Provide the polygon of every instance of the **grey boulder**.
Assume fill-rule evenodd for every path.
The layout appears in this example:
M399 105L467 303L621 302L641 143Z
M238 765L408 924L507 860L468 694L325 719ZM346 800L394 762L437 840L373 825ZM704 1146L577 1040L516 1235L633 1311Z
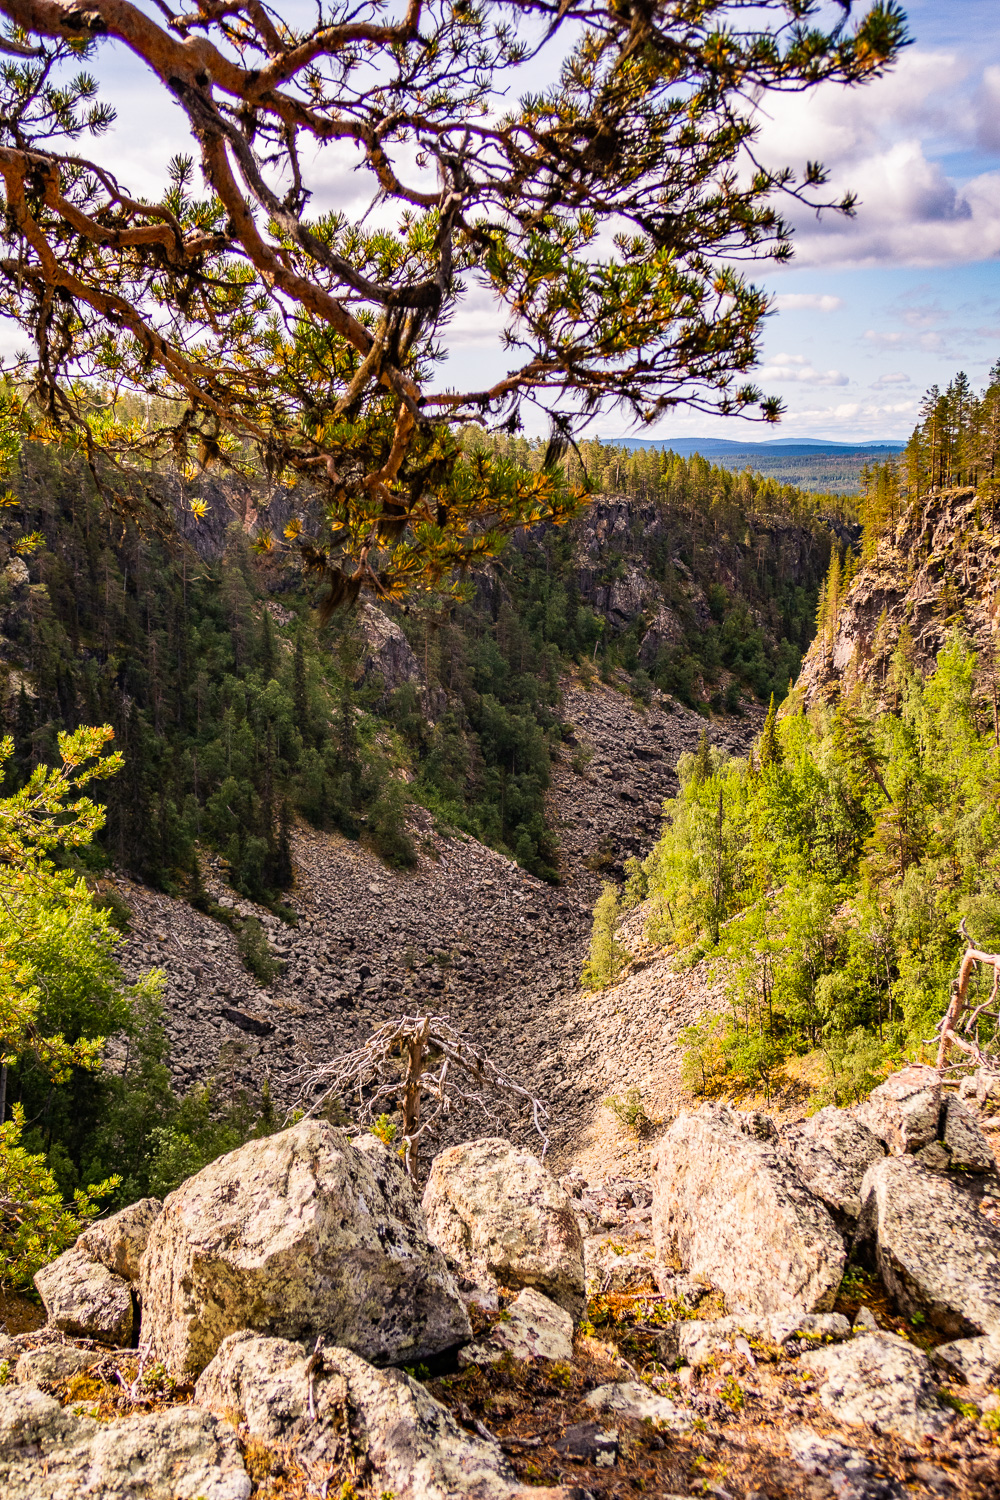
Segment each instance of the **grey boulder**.
M881 1140L893 1155L914 1153L938 1138L942 1101L942 1088L939 1075L934 1068L921 1064L911 1064L891 1076L871 1092L868 1099L854 1110L855 1116Z
M534 1155L502 1138L487 1138L449 1148L434 1158L422 1201L430 1239L463 1274L491 1289L498 1284L516 1288L534 1288L579 1319L585 1304L585 1274L583 1241L572 1199Z
M147 1244L150 1228L162 1211L162 1202L155 1198L144 1198L105 1219L91 1224L76 1241L76 1248L128 1281L139 1281L140 1262Z
M398 1162L373 1135L353 1140L323 1121L305 1121L273 1136L247 1144L210 1164L169 1196L151 1229L141 1274L144 1346L178 1375L199 1375L228 1334L244 1328L296 1339L323 1336L380 1362L417 1360L469 1339L471 1332L466 1311L441 1253L428 1244L421 1208Z
M1000 1232L978 1208L988 1179L932 1170L917 1158L888 1156L869 1170L862 1186L862 1210L856 1246L875 1262L884 1284L904 1314L922 1313L934 1326L953 1337L1000 1331Z
M692 1275L704 1278L724 1293L728 1305L737 1312L767 1314L824 1311L832 1307L847 1259L844 1243L827 1209L802 1184L789 1156L773 1138L761 1139L759 1129L747 1134L741 1117L722 1106L705 1105L696 1112L682 1112L661 1139L653 1154L653 1233L659 1259L666 1265L677 1259Z
M192 1406L173 1406L157 1412L104 1423L62 1407L54 1398L31 1386L0 1387L0 1492L6 1500L150 1500L250 1500L251 1482L244 1467L233 1427Z
M363 1459L375 1493L389 1492L398 1500L511 1500L523 1495L555 1500L564 1493L559 1489L522 1490L498 1444L465 1432L425 1388L397 1369L377 1370L346 1348L323 1348L312 1355L302 1345L243 1332L230 1336L197 1381L194 1400L211 1411L232 1413L246 1427L249 1436L267 1443L287 1443L296 1455L319 1460L340 1453L345 1417L349 1412L351 1440Z
M45 1386L56 1386L96 1364L103 1356L99 1350L82 1350L72 1344L53 1343L22 1352L14 1367L14 1377L17 1383Z
M813 1194L822 1200L838 1223L851 1226L857 1221L861 1207L860 1195L861 1183L868 1168L885 1155L885 1149L882 1143L866 1125L846 1112L829 1106L819 1111L803 1124L786 1127L781 1134L782 1142L790 1156L800 1179Z
M34 1284L42 1299L51 1326L71 1336L85 1337L114 1346L126 1346L131 1338L133 1326L133 1305L130 1284L78 1249L73 1247L35 1273Z
M842 1344L826 1346L801 1354L799 1367L813 1371L822 1379L818 1395L823 1406L839 1420L848 1424L866 1424L878 1431L915 1441L939 1435L954 1415L941 1407L930 1363L925 1355L897 1336L883 1333L862 1335Z
M589 1392L582 1404L600 1413L626 1419L649 1423L655 1427L661 1427L680 1432L694 1431L698 1419L696 1413L685 1409L670 1399L655 1392L648 1386L635 1380L604 1385Z

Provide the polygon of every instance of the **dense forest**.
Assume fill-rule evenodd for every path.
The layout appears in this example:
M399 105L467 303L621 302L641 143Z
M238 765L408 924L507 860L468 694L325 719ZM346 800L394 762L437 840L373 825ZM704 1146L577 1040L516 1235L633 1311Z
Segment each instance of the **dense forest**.
M729 1010L689 1031L686 1076L698 1091L773 1092L794 1058L812 1054L824 1062L827 1096L842 1103L863 1096L891 1061L921 1053L942 1015L964 941L958 930L963 917L978 944L992 949L1000 939L1000 870L996 856L1000 795L1000 746L991 691L968 641L955 630L929 675L915 671L904 629L892 663L891 698L897 712L885 712L865 686L846 682L802 711L793 699L780 716L773 702L761 738L748 761L725 759L704 740L698 755L681 758L681 794L667 809L663 835L645 863L632 865L625 904L649 898L651 935L697 956L710 955L725 986ZM1000 395L996 370L986 391L974 400L962 375L942 394L930 392L903 461L872 468L861 503L866 554L905 503L918 503L931 485L975 484L984 505L992 505L992 430ZM619 897L607 889L597 912L588 982L604 985L620 971L628 956L613 937ZM820 594L816 622L820 636L831 636L859 560L834 550Z

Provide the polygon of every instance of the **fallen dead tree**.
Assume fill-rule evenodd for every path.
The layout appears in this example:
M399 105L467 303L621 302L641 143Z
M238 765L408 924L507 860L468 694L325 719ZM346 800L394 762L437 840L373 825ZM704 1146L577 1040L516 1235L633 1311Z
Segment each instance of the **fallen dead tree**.
M442 1016L403 1017L383 1024L363 1046L322 1064L304 1064L292 1077L299 1090L288 1111L288 1118L320 1114L332 1100L357 1101L356 1118L361 1125L371 1125L382 1114L398 1107L402 1121L403 1160L408 1174L415 1177L420 1141L439 1117L447 1116L456 1103L474 1104L491 1120L495 1118L491 1105L497 1101L530 1107L534 1127L543 1143L543 1158L548 1148L546 1105L505 1074L482 1049L463 1037ZM423 1111L424 1099L436 1105L428 1114Z

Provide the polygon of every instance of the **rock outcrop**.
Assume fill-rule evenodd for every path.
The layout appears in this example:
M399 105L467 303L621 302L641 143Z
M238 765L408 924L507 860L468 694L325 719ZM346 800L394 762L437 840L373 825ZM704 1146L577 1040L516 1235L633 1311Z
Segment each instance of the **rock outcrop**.
M889 1152L896 1155L916 1153L937 1139L940 1127L943 1098L941 1080L935 1069L921 1064L913 1064L895 1073L872 1091L867 1100L855 1109L856 1117L883 1142Z
M463 1366L492 1364L507 1354L517 1360L542 1359L565 1362L573 1358L573 1321L568 1313L532 1288L527 1288L505 1309L503 1318L493 1326L488 1339L467 1346L458 1352L458 1363Z
M704 1277L720 1289L733 1309L749 1313L814 1312L831 1308L847 1261L844 1243L824 1205L803 1186L787 1153L774 1141L755 1138L738 1114L724 1107L707 1105L693 1113L681 1113L652 1153L654 1239L661 1259L668 1264L675 1256L689 1272Z
M806 654L794 700L809 703L824 693L830 683L850 674L887 697L891 660L905 628L914 667L928 673L957 623L977 650L994 647L996 625L995 581L1000 554L1000 538L993 503L967 487L924 495L906 509L894 530L879 538L874 555L859 568L840 607L831 640L817 638Z
M497 1136L450 1148L435 1156L422 1200L429 1236L450 1262L468 1278L494 1295L497 1285L534 1288L579 1319L585 1303L585 1273L583 1240L571 1199L535 1155Z
M350 1436L375 1484L375 1492L390 1493L398 1500L531 1500L560 1500L562 1491L545 1488L524 1492L497 1443L469 1434L419 1383L400 1370L377 1370L345 1348L325 1348L313 1359L302 1346L284 1340L259 1338L245 1333L227 1339L196 1385L196 1400L211 1411L232 1413L244 1424L249 1435L269 1443L291 1443L301 1456L330 1459L342 1455L346 1420L350 1422Z
M352 1141L325 1122L305 1121L272 1137L250 1143L210 1164L169 1196L152 1227L142 1265L143 1343L178 1375L198 1375L228 1335L245 1328L292 1338L323 1336L379 1362L418 1360L468 1339L471 1331L465 1309L441 1253L428 1244L421 1208L396 1159L371 1135Z
M131 1289L127 1282L81 1250L74 1247L36 1272L34 1280L52 1327L70 1335L93 1338L108 1345L121 1346L130 1343L133 1327L133 1306Z

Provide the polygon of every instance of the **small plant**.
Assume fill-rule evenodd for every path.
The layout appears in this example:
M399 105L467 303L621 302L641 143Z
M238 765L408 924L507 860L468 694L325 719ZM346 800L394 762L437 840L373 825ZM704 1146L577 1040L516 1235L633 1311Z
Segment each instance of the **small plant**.
M4 1385L8 1383L12 1375L12 1366L8 1360L4 1360L0 1362L0 1385Z
M394 1145L398 1135L398 1126L387 1113L381 1113L370 1128L371 1133L377 1137L386 1147Z
M982 1413L980 1420L982 1427L992 1434L1000 1436L1000 1407Z
M602 1100L603 1105L612 1111L621 1124L637 1138L641 1138L653 1123L645 1108L640 1090L636 1087L630 1087L623 1096L611 1095Z
M743 1389L734 1377L730 1376L725 1379L719 1393L722 1400L735 1412L742 1410L745 1404L745 1397Z
M593 758L593 748L588 744L582 743L577 746L573 752L570 763L574 773L581 776L585 774Z

